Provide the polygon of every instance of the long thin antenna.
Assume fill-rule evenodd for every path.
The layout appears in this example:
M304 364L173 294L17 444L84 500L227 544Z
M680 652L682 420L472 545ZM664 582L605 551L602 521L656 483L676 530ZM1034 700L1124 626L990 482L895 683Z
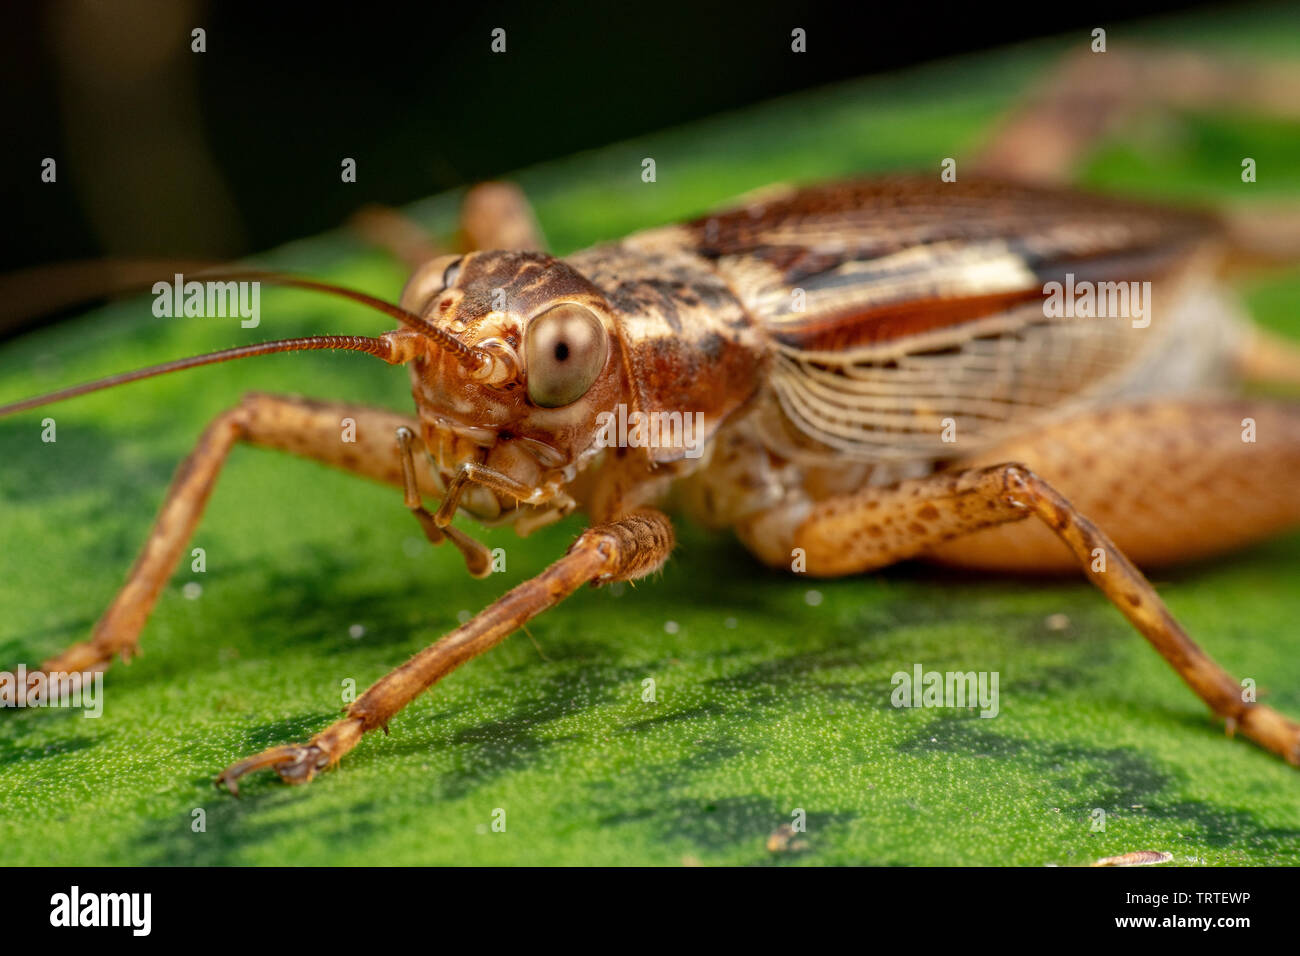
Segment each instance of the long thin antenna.
M401 360L389 339L361 336L323 335L271 341L242 346L185 358L107 377L5 405L0 406L1 417L104 389L173 372L232 360L281 352L309 350L343 350L369 353L394 365Z
M439 346L457 356L463 366L471 370L481 369L491 360L491 356L481 350L467 345L445 330L434 325L415 313L381 299L358 291L316 280L274 273L265 273L252 270L235 271L204 271L193 275L209 281L259 281L322 292L349 299L381 312L434 340Z
M399 306L363 293L321 281L249 268L236 268L220 263L173 260L97 259L37 267L0 276L0 329L9 324L14 325L45 312L102 296L120 296L149 289L164 275L182 275L196 280L219 281L260 281L321 292L349 299L381 312L424 334L446 350L456 355L463 365L475 371L487 365L487 357L421 317Z

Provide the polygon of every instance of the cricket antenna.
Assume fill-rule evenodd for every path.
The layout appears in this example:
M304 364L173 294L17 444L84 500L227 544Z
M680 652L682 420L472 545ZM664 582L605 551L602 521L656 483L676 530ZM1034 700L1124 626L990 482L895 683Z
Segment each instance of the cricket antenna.
M399 336L411 334L398 332L379 337L340 335L323 335L262 342L184 358L165 363L115 375L0 406L0 417L13 414L89 393L177 371L239 359L283 352L315 350L342 350L368 353L393 364L400 364L411 359L411 350L399 343ZM326 293L355 301L390 316L452 354L472 373L493 367L495 360L489 352L467 345L449 333L406 309L365 293L310 279L256 271L198 273L208 281L262 281Z
M380 337L325 335L264 342L189 357L107 377L5 405L0 406L1 417L97 391L164 374L237 359L290 351L319 350L344 350L364 352L394 363L401 362L399 349L387 338Z
M482 350L467 345L448 332L407 309L373 296L341 286L301 277L247 270L230 272L206 271L195 275L205 281L261 281L325 293L357 302L391 317L430 338L440 347L456 356L463 366L472 371L482 368L491 361L491 356Z

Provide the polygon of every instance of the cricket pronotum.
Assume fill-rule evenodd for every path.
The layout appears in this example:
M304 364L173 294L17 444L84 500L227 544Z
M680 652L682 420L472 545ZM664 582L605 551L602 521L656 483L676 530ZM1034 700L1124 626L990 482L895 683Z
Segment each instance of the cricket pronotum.
M253 393L213 420L179 470L138 562L90 637L42 664L44 672L86 672L132 654L150 611L184 550L229 450L239 441L289 451L395 486L431 542L451 541L475 576L490 570L487 549L449 522L459 512L528 533L580 508L591 524L560 558L369 688L340 719L304 744L281 745L233 764L217 778L235 792L241 776L269 767L290 783L306 783L439 680L584 585L635 579L659 569L674 546L673 525L660 507L670 490L682 513L733 530L762 562L789 570L795 555L811 576L855 575L914 557L985 570L1082 570L1231 730L1300 765L1300 725L1254 700L1182 630L1138 568L1232 550L1300 522L1300 406L1233 395L1236 383L1258 371L1300 381L1300 360L1249 327L1215 277L1225 259L1251 244L1220 218L1013 181L1045 170L1016 168L999 144L1034 133L1060 168L1080 143L1047 100L1013 120L982 168L1005 177L956 182L906 176L784 190L735 208L556 259L542 251L519 193L492 184L471 192L465 213L470 249L420 263L395 305L307 280L278 279L364 301L403 325L379 337L325 335L256 345L178 361L1 407L0 416L152 375L279 350L349 349L409 368L416 414ZM338 422L355 419L357 443L340 444ZM1149 76L1131 89L1156 98L1165 87Z

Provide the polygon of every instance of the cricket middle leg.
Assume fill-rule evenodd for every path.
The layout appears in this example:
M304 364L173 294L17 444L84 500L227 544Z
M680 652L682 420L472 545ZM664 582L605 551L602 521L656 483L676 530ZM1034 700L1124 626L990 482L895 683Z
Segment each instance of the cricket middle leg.
M336 762L369 731L387 726L392 717L455 668L493 647L532 618L563 600L584 585L637 579L660 569L674 545L674 533L668 518L658 511L642 510L585 530L562 557L540 574L513 589L471 619L378 681L350 706L345 717L314 736L307 744L279 746L231 765L216 780L237 795L239 779L250 772L271 767L288 783L305 783Z
M742 539L768 564L788 567L793 549L802 549L808 573L828 577L863 572L911 558L926 558L972 568L1020 571L1079 567L1228 727L1300 766L1300 726L1273 710L1243 698L1242 687L1185 633L1124 549L1085 515L1091 507L1135 553L1156 564L1236 547L1300 522L1293 480L1300 465L1300 408L1264 402L1154 404L1085 416L995 453L1022 451L1041 475L1024 464L1008 462L955 469L894 485L814 502L796 499L756 517L739 529ZM1255 440L1242 440L1246 420L1253 420Z

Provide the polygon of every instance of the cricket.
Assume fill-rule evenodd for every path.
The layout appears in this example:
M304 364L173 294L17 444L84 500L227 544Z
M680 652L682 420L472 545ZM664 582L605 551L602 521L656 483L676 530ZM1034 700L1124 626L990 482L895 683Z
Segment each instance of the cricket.
M588 526L552 563L373 684L321 733L238 756L215 779L234 795L245 776L265 770L304 785L397 718L420 694L582 588L652 577L672 556L677 521L733 533L762 565L815 578L863 575L906 560L927 561L979 573L1083 574L1182 679L1226 731L1300 767L1300 723L1257 700L1213 658L1214 636L1186 634L1145 574L1193 558L1224 556L1300 524L1300 402L1247 395L1249 382L1300 385L1300 349L1255 327L1232 293L1234 269L1300 260L1290 210L1249 216L1089 194L1070 185L1071 168L1092 142L1138 111L1212 100L1294 115L1300 94L1297 71L1147 51L1072 58L1002 123L980 156L909 173L773 186L687 221L649 229L560 258L548 254L525 195L509 183L483 183L466 194L458 248L417 237L396 212L372 215L357 228L413 268L396 303L310 278L235 268L184 276L206 282L284 284L359 303L397 322L397 329L375 336L322 334L250 344L131 371L0 406L5 417L164 374L286 351L344 350L407 368L414 406L410 415L353 404L342 395L245 394L209 424L179 468L127 579L88 637L25 672L30 686L103 670L136 654L154 605L184 555L229 453L241 442L300 456L391 487L429 542L457 549L470 576L490 574L491 551L452 522L457 515L530 535L577 511ZM166 303L182 304L181 277L166 276ZM355 423L355 442L340 441L342 421Z

